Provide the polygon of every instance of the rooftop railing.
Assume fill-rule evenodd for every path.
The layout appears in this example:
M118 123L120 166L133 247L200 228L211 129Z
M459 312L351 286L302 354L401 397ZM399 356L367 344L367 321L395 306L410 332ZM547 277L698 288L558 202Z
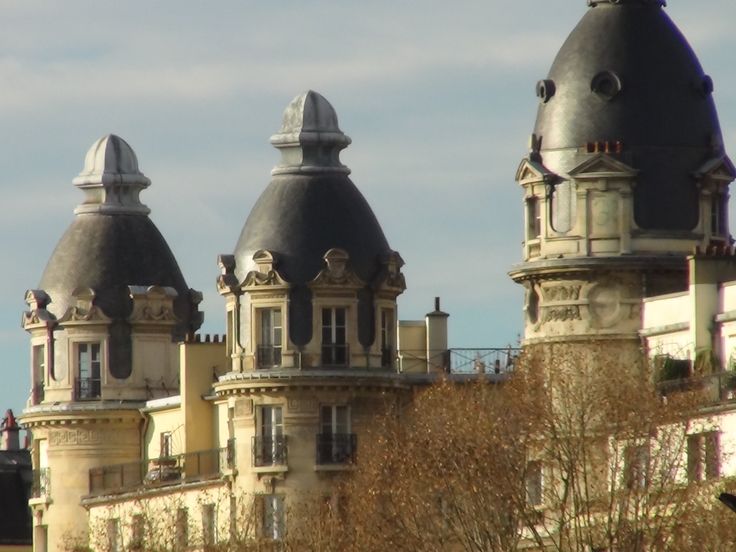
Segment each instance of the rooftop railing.
M227 447L157 458L144 461L112 465L89 469L89 495L115 494L145 488L152 488L220 477L226 469L234 467L234 444L231 440Z
M446 350L408 350L402 349L397 352L399 363L400 371L409 372L413 371L442 372L454 374L471 374L475 373L498 374L505 374L513 371L521 349L509 347L503 348L454 348Z

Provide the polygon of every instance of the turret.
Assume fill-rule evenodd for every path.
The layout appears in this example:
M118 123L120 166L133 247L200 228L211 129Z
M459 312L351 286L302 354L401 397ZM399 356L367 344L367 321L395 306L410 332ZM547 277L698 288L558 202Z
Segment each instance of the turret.
M37 288L26 292L27 310L21 323L31 337L31 363L32 391L21 421L33 436L32 458L38 484L32 501L39 539L48 542L49 549L60 549L64 536L86 531L86 514L79 500L89 492L89 468L139 459L141 407L146 400L178 393L178 342L201 325L202 315L196 309L202 295L188 288L168 245L148 216L150 210L139 201L139 193L151 184L139 169L135 153L125 141L112 134L97 140L87 153L83 170L73 183L85 193L85 200L74 210L75 217L50 258Z
M560 49L547 77L537 83L538 115L528 154L515 174L524 196L525 232L522 263L513 268L510 276L526 288L526 342L587 338L623 339L634 343L640 326L639 307L642 297L681 290L687 286L685 257L696 247L718 247L731 244L727 216L728 187L736 172L725 152L712 95L714 81L704 73L690 46L663 10L663 0L590 0L588 11Z

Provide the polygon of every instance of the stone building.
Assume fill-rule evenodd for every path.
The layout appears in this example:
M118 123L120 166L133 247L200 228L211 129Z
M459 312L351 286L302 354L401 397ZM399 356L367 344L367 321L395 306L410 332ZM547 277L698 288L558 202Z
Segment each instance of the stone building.
M396 299L405 289L401 255L391 249L377 220L338 156L351 140L340 130L334 109L320 94L310 91L296 97L284 111L282 128L270 140L283 155L268 185L250 213L233 253L220 255L217 287L225 302L226 335L196 336L202 317L196 308L202 295L188 288L169 248L149 218L138 194L151 183L139 170L135 153L125 141L113 134L102 138L88 151L83 172L73 182L87 194L49 262L38 289L29 291L23 323L31 338L33 390L22 423L33 433L33 466L41 483L32 497L35 550L59 550L66 543L91 538L95 549L119 550L146 546L145 534L165 535L171 547L200 546L235 537L279 538L283 533L287 508L306 496L330 496L335 479L356 466L361 438L384 408L403 400L414 386L426 384L442 373L462 380L487 369L489 379L499 379L512 366L515 350L448 350L447 316L438 303L423 321L399 321Z
M401 256L391 248L375 216L338 157L351 140L340 130L334 109L321 95L311 91L297 96L285 110L281 130L270 139L282 156L268 185L248 216L234 251L220 256L217 288L224 301L225 336L198 337L200 294L189 289L168 247L138 197L149 185L129 144L113 134L102 138L88 151L83 171L73 182L86 194L36 288L27 292L23 325L30 335L32 392L22 420L33 436L32 460L39 484L32 500L35 551L59 550L67 537L91 538L95 550L146 549L146 534L157 527L171 547L201 546L248 534L278 540L285 530L287 510L306 495L332 496L333 483L345 472L360 466L360 442L380 412L444 372L462 380L483 371L493 381L513 367L515 350L453 351L447 347L447 316L437 302L424 321L399 321L396 299L405 289ZM539 111L529 153L515 174L522 188L525 235L522 260L510 276L525 287L525 344L617 342L620 351L637 354L642 339L680 329L650 322L651 297L697 289L699 271L689 270L687 257L696 246L708 252L731 245L727 216L728 187L736 173L726 154L712 97L713 84L658 0L589 0L588 10L560 50L547 78L538 82ZM692 319L729 323L732 312L716 312L717 294L711 294ZM720 340L719 358L730 358L730 341ZM712 338L698 332L692 339L695 348Z

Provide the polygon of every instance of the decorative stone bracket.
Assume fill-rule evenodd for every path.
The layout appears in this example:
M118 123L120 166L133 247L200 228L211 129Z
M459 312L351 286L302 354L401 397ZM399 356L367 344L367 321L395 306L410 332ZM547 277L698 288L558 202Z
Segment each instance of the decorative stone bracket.
M46 309L51 300L50 296L43 290L28 290L25 295L25 302L29 305L30 311L24 312L22 320L22 327L27 330L40 327L45 328L50 328L56 325L57 321L55 316Z

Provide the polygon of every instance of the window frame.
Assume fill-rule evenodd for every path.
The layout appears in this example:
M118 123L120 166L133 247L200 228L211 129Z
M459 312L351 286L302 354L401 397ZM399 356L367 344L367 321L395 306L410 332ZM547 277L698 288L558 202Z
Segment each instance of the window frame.
M105 363L105 352L104 341L91 339L77 341L73 343L74 372L74 382L75 400L96 400L102 398L102 386ZM88 361L82 356L89 354L89 359ZM82 348L90 350L83 352ZM95 347L97 352L96 356L94 355Z
M322 364L326 366L348 366L350 361L348 332L349 328L348 318L350 313L350 307L346 305L335 305L331 306L323 305L320 309L320 335L321 357Z
M282 357L284 345L284 314L281 306L260 306L255 308L256 322L256 342L257 368L264 369L282 366Z

